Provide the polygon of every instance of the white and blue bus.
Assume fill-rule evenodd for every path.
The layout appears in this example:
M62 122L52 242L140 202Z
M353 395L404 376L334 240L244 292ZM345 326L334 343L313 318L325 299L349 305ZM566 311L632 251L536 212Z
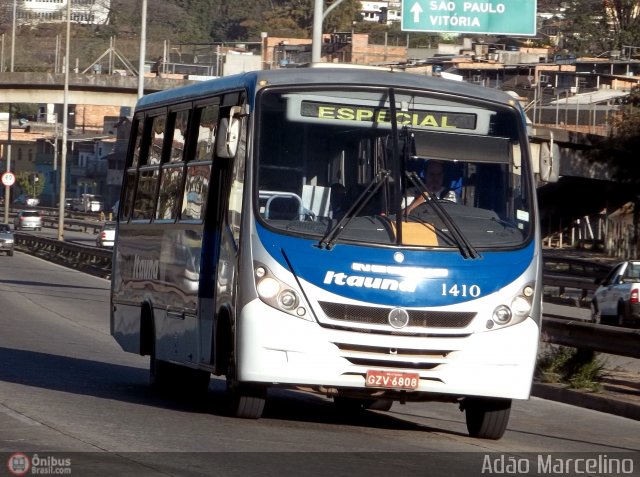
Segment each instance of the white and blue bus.
M470 436L498 439L507 427L512 399L528 399L536 358L541 319L541 250L534 180L524 115L516 100L502 92L463 83L406 73L352 68L309 68L251 72L151 94L140 99L135 111L118 214L112 278L111 333L125 351L150 356L151 384L193 392L207 389L211 374L226 377L232 412L239 417L260 418L270 386L314 390L348 409L389 409L393 402L446 400L462 407ZM424 170L437 161L446 195L430 192ZM420 200L420 206L408 207L410 200Z

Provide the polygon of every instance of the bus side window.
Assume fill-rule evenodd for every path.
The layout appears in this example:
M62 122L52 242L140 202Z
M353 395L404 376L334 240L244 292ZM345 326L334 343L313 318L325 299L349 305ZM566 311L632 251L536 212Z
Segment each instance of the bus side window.
M183 165L173 165L163 168L159 193L156 215L156 220L174 220L177 216L177 206L181 191L183 172Z
M148 156L146 164L151 165L160 163L162 159L162 153L165 135L166 117L164 114L153 118L153 121L151 131L151 140L149 147Z
M154 168L140 171L136 190L132 220L151 220L154 214L155 208L156 191L159 175L159 168Z
M170 151L169 162L179 162L183 161L183 158L186 141L189 115L190 111L188 110L184 110L173 113L173 132L172 137L173 137Z
M194 160L199 161L212 160L216 136L217 125L219 117L219 106L217 104L204 107L200 111L200 117L198 126L196 150Z
M133 199L134 198L136 183L136 174L135 170L128 170L126 177L125 192L123 201L122 214L118 218L119 221L124 222L128 221L128 220L131 215Z
M142 142L144 122L144 117L141 115L135 118L135 122L134 129L132 129L135 133L134 144L132 154L132 162L129 166L136 168L140 162L140 158Z
M182 204L181 220L204 220L206 200L208 196L208 192L211 169L211 164L190 164L187 168L187 173Z

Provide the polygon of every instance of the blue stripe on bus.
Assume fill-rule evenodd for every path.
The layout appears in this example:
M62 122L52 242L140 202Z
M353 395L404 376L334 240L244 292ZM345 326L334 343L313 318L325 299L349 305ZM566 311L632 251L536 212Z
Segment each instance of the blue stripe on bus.
M400 250L339 243L331 250L317 248L318 240L311 240L274 233L256 223L259 238L267 251L279 264L288 269L290 265L284 260L283 250L297 276L301 279L327 291L346 298L388 306L424 307L431 306L443 306L470 301L493 293L511 283L525 271L531 263L535 248L533 240L528 246L516 250L488 252L483 250L481 259L464 259L457 250L446 251L402 250L404 261L398 264L393 257ZM446 277L423 278L416 280L400 276L392 270L385 270L385 267L417 267L421 270L434 268L436 273L446 271ZM370 270L373 265L376 269Z

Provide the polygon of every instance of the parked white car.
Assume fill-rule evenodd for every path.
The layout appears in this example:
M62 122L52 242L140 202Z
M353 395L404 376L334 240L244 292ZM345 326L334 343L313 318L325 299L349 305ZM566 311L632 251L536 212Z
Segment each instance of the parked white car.
M96 239L96 246L101 247L112 247L114 246L116 231L116 226L115 222L106 222L101 228Z
M596 281L599 285L593 296L591 307L593 320L597 323L609 323L624 327L634 322L640 322L640 260L633 260L619 263L611 270L604 280Z

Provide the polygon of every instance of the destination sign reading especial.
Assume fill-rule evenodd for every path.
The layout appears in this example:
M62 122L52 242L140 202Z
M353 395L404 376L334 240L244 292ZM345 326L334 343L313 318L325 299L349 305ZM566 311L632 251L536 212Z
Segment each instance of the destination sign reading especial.
M502 0L485 2L465 0L402 0L402 23L401 27L403 31L438 32L532 35L536 35L536 0Z

